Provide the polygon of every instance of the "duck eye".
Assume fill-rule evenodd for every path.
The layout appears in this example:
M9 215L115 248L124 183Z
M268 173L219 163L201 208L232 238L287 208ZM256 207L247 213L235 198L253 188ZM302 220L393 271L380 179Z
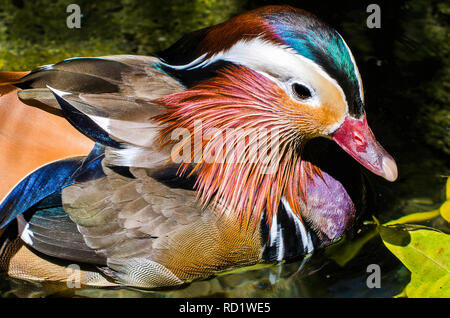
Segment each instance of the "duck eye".
M292 86L293 91L298 98L301 99L306 99L311 97L312 96L311 92L307 87L303 85L298 83L294 83Z

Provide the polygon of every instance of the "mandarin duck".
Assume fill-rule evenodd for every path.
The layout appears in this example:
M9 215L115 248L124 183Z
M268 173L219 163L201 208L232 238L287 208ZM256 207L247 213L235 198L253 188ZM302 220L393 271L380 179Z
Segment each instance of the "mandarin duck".
M340 34L310 13L287 6L268 6L239 15L221 24L188 34L167 49L149 56L128 55L74 58L23 73L1 72L0 122L2 179L0 269L14 277L38 280L66 281L68 273L65 266L73 263L81 265L81 285L108 286L119 284L144 288L171 287L245 266L301 259L337 239L354 224L364 194L359 165L392 182L398 176L395 162L376 140L366 121L362 81L352 53Z

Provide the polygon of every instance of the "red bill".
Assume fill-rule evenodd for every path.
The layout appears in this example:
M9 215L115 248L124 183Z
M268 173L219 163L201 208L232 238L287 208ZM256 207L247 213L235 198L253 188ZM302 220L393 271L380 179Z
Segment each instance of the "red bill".
M361 119L356 119L347 115L343 124L331 136L334 141L345 151L370 171L384 178L389 181L395 181L398 175L396 163L390 154L379 144L368 125L365 113Z

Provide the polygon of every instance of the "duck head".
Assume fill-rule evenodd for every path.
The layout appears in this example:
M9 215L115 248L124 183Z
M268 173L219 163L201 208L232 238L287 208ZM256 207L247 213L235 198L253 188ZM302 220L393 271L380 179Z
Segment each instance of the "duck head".
M219 199L228 206L248 216L256 210L256 216L264 209L269 213L276 213L279 202L285 197L295 212L301 208L294 202L306 192L301 190L308 183L304 180L315 174L320 174L320 169L301 159L303 144L312 138L325 137L333 140L346 152L370 171L390 181L397 179L397 168L394 160L377 141L367 123L361 77L351 51L339 33L312 15L302 10L286 6L269 6L240 15L224 23L192 33L176 43L169 49L158 54L162 61L158 67L176 78L186 86L185 91L163 97L157 102L171 107L172 111L156 119L165 124L161 134L166 136L177 128L184 127L192 132L216 128L220 131L232 128L250 131L263 128L270 132L277 131L277 141L280 151L270 156L270 162L275 163L275 173L269 173L254 150L247 146L238 151L225 151L224 156L236 155L243 160L233 165L200 160L194 170L199 172L197 183L202 198L207 202L212 198ZM240 139L248 138L248 134L242 134L237 137L221 137L221 144L218 140L219 133L210 134L209 143L203 143L202 153L211 153L226 141L237 143ZM273 135L264 139L266 146L274 139ZM202 127L196 128L195 121L201 121ZM265 146L257 146L258 151Z

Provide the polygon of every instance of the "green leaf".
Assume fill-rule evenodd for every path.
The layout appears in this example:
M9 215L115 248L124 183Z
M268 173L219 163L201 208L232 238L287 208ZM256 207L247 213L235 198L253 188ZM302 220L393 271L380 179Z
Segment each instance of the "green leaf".
M430 220L440 215L450 223L450 178L448 178L446 185L446 201L442 204L440 208L431 211L414 213L406 215L397 219L389 221L381 226L378 220L374 216L374 224L378 225L376 229L372 228L361 233L354 240L348 240L345 236L339 241L326 248L325 255L340 266L343 267L351 260L355 257L364 246L369 241L379 233L384 241L392 245L401 246L407 246L410 242L410 232L422 229L434 229L411 223L418 223Z
M398 219L392 220L384 224L385 225L404 224L416 222L421 222L429 220L440 215L441 213L439 209L434 210L425 212L420 212L406 215Z
M446 199L447 201L441 206L440 211L441 216L448 222L450 223L450 178L447 178L446 187Z
M445 203L441 206L440 211L441 216L448 222L450 223L450 200L449 200L445 202L443 202Z
M450 235L436 231L423 229L417 230L409 230L403 226L398 227L388 226L379 226L379 231L384 244L408 269L411 273L411 280L403 292L401 296L414 297L450 297Z
M443 218L450 223L450 178L447 178L446 187L446 200L441 206L441 207L435 210L424 212L420 212L407 215L395 220L391 220L383 225L403 224L426 221L434 218L440 215Z

